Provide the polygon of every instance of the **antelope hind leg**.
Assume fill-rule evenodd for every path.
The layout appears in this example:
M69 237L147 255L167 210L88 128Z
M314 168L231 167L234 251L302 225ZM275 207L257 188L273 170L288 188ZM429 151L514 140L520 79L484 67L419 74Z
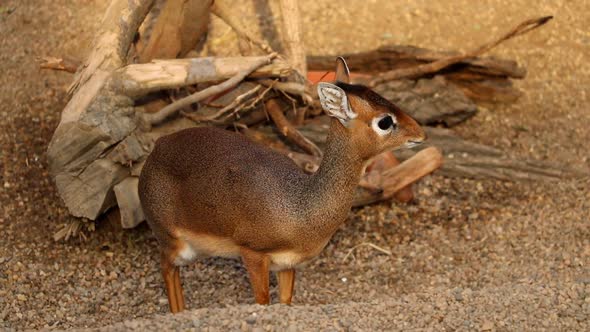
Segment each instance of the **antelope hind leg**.
M184 310L184 299L182 287L180 280L180 271L179 267L173 264L170 260L169 256L163 253L161 259L161 268L166 288L166 294L167 292L169 306L172 313L176 313Z
M285 304L291 304L293 293L295 278L295 269L288 269L286 270L278 271L277 274L278 278L279 294L280 303Z
M179 311L184 311L185 307L185 303L183 294L183 290L180 278L180 268L178 267L177 266L174 272L174 283L176 300L177 306Z
M269 291L269 258L267 255L243 248L241 251L241 255L245 266L249 274L250 280L256 301L259 304L269 304L270 300Z

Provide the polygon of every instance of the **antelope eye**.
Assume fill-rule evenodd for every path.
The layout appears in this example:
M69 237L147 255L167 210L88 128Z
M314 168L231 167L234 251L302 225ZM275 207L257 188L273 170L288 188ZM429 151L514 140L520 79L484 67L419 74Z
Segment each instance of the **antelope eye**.
M378 127L382 130L387 130L393 127L395 125L391 116L385 116L385 117L378 121Z

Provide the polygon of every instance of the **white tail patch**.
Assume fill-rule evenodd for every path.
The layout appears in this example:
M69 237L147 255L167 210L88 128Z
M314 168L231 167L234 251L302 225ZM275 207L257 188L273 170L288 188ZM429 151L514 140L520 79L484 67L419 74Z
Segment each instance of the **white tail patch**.
M189 244L185 244L185 245L182 250L179 251L174 261L174 264L178 266L182 266L187 265L193 262L197 257L197 253Z
M191 263L199 257L207 257L211 256L224 257L235 257L239 256L240 248L232 239L211 235L199 234L194 234L185 230L177 231L177 235L184 245L184 247L179 251L175 260L175 265L186 265Z
M294 251L282 251L280 252L270 253L269 255L271 259L271 270L276 271L295 267L300 264L305 260L304 256Z

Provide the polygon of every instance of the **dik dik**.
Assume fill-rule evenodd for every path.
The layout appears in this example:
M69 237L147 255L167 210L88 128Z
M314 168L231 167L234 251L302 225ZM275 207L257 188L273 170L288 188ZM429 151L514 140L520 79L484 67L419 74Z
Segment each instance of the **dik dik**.
M277 272L281 303L290 304L292 298L296 268L319 254L337 229L345 220L350 209L354 191L366 164L371 158L388 149L414 146L423 142L425 135L418 123L395 106L365 86L349 84L349 71L344 60L338 57L335 84L319 83L318 92L322 108L332 119L324 156L318 171L312 175L305 174L288 158L253 142L238 134L211 128L191 128L160 138L144 166L139 181L139 192L143 209L161 248L161 265L171 312L176 313L185 307L178 266L186 265L203 256L241 257L248 272L257 304L269 304L269 270Z

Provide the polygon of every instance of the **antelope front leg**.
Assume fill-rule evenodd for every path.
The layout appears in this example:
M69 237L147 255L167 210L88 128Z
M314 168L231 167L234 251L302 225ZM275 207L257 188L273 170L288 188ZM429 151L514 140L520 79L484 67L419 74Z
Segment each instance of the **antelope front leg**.
M256 302L259 304L269 304L270 300L269 291L269 257L265 254L243 248L241 250L241 255L245 266L248 271L250 280L255 297Z
M288 269L277 272L279 289L279 293L280 303L285 304L291 304L293 293L295 277L295 269Z

